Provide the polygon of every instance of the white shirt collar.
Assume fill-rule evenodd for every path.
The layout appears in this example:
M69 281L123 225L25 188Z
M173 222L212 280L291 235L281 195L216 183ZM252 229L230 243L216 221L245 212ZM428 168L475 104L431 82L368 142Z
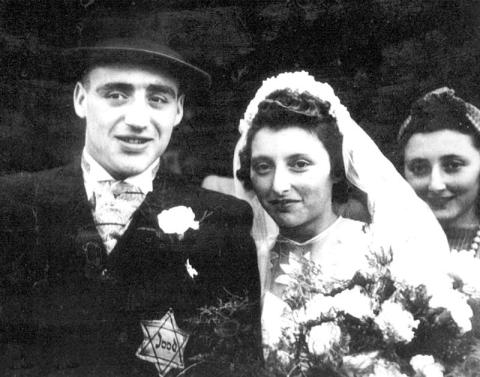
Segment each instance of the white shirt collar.
M82 161L81 165L85 187L88 199L90 199L98 182L109 180L115 180L84 148L82 155ZM137 175L129 177L123 181L138 187L144 195L153 190L153 179L154 179L159 167L160 159L158 158L144 171Z

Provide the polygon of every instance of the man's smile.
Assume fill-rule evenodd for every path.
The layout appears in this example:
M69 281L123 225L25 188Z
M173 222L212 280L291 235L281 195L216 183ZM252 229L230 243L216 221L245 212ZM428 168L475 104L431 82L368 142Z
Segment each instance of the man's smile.
M116 136L117 139L125 143L132 144L144 144L154 139L150 138L134 136Z

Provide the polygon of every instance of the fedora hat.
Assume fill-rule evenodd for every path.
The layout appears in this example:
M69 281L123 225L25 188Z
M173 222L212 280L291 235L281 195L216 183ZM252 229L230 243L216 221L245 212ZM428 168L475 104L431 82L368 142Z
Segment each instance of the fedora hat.
M80 75L89 68L101 63L136 63L147 64L165 71L169 73L179 81L181 86L191 91L195 91L199 89L207 89L211 84L211 78L208 73L188 62L178 53L167 46L163 44L150 40L134 38L115 38L101 41L91 46L85 46L65 49L62 54L64 58L72 79L79 79Z

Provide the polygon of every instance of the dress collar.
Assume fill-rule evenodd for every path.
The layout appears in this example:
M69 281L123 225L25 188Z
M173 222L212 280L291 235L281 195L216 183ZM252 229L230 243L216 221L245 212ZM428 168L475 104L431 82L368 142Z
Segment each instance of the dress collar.
M298 242L290 239L279 234L277 242L283 242L291 244L297 247L303 247L317 243L324 239L343 221L343 217L339 216L336 220L320 233L308 240L303 242Z

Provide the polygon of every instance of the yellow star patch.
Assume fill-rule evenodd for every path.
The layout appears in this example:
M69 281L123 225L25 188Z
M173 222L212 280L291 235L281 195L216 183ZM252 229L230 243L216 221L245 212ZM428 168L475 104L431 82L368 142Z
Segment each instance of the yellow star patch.
M165 376L171 368L184 369L184 350L189 337L187 333L179 329L175 320L173 310L169 309L165 315L159 320L144 320L140 322L144 336L144 340L136 352L136 356L143 360L154 363L157 368L160 377Z

